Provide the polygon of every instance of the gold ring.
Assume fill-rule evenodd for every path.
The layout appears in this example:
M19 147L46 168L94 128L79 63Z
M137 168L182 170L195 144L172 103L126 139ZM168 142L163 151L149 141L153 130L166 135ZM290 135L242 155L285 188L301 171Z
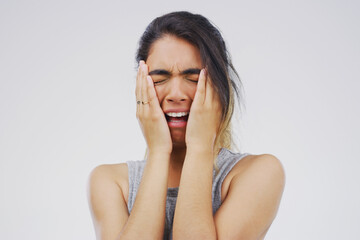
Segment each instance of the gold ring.
M149 103L147 100L146 102L142 101L143 106L144 105Z

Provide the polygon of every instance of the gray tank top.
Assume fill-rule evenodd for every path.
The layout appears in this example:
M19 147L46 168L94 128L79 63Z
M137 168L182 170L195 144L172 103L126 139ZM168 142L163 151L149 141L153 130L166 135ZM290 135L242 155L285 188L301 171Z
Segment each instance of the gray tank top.
M212 200L213 216L219 208L221 204L221 189L222 183L227 175L236 163L244 157L250 154L248 153L235 153L227 149L222 148L217 158L217 161L219 169L219 173L215 176L215 167L213 170ZM130 214L133 206L146 162L145 159L141 161L127 161L128 168L129 182L129 190L128 205L127 205L129 214ZM176 202L179 188L177 187L175 188L168 188L167 192L166 207L165 224L164 235L163 240L172 240L172 228Z

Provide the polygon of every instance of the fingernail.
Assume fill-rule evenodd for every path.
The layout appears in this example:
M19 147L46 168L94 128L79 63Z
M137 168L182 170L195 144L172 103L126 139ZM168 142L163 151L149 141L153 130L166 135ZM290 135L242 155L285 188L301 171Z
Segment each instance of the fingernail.
M203 68L203 72L205 77L207 76L207 72L206 68Z

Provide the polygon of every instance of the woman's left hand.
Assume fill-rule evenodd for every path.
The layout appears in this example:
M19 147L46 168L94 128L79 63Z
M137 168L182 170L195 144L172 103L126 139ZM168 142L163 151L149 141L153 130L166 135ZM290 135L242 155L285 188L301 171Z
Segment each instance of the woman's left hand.
M200 73L194 100L191 106L186 130L186 136L185 138L187 149L203 151L214 151L215 138L217 136L221 120L221 111L222 113L221 105L218 94L216 93L211 81L209 80L206 69L202 69Z

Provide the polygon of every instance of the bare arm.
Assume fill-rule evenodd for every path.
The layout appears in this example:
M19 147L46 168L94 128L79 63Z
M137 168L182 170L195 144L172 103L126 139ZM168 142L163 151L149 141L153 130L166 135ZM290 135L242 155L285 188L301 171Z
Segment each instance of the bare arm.
M221 105L217 95L212 87L211 83L207 78L206 70L204 68L200 73L196 93L190 111L186 133L186 140L187 150L180 181L179 192L175 212L173 230L174 239L210 239L216 239L216 230L212 212L212 186L214 150L214 145L217 132L220 122Z
M162 239L164 230L166 198L167 180L168 169L166 155L149 155L135 201L130 216L128 211L122 190L115 179L115 174L110 165L102 165L94 169L90 175L89 186L89 202L93 218L97 239L105 240L126 239Z
M136 97L138 101L136 113L149 150L149 154L133 208L128 220L120 234L119 239L162 239L164 230L165 220L165 214L168 174L169 170L170 156L172 149L172 143L169 129L163 112L158 101L152 80L148 73L148 66L141 60L137 77L136 90ZM141 101L146 103L140 103Z
M120 184L115 178L116 175L124 176L127 173L122 170L127 171L125 167L126 164L120 164L118 168L114 165L101 165L97 167L91 172L88 183L88 197L90 209L93 219L97 239L109 240L113 240L117 237L128 218L128 211L122 190Z
M172 148L172 143L170 134L165 117L160 107L152 81L148 74L148 67L142 60L141 62L137 77L136 90L136 97L138 101L149 102L146 104L137 104L137 116L142 130L148 146L149 152L142 178L130 216L127 210L126 202L122 196L122 190L114 182L114 177L111 177L103 168L95 169L90 179L90 204L93 212L95 228L97 232L98 239L104 240L125 239L162 239L164 230L168 173L169 169L170 155Z
M285 181L284 171L279 160L270 154L266 154L240 161L236 164L237 170L232 180L226 197L215 216L212 215L212 195L211 197L214 143L218 121L215 113L220 111L218 101L210 83L206 79L202 70L199 78L198 87L193 104L190 111L186 135L187 152L181 177L179 193L175 212L173 229L174 239L243 239L248 240L263 239L275 216L278 208L284 187Z
M209 188L209 176L206 176L206 164L196 162L199 160L207 160L201 157L207 154L198 155L189 154L189 164L184 166L180 187L184 188L179 192L174 221L174 239L218 239L235 240L239 239L248 240L259 240L264 238L276 215L279 207L285 183L285 174L281 163L277 158L270 154L266 154L250 157L239 161L236 165L236 173L232 179L230 185L227 195L222 204L214 216L212 216L211 205L211 191Z
M247 158L242 160L237 163L237 174L232 178L228 193L220 208L216 213L214 217L217 231L218 239L237 239L254 240L263 239L271 224L275 218L281 199L285 183L285 174L281 162L274 156L270 154L265 154Z
M206 240L216 239L216 232L212 209L212 186L213 162L208 160L213 158L212 152L208 151L202 152L193 152L187 153L182 172L179 191L174 218L173 233L174 239L208 239Z
M135 201L132 211L127 221L120 234L118 239L162 239L163 237L165 220L165 212L167 188L168 170L168 163L169 161L165 155L155 155L149 155Z

